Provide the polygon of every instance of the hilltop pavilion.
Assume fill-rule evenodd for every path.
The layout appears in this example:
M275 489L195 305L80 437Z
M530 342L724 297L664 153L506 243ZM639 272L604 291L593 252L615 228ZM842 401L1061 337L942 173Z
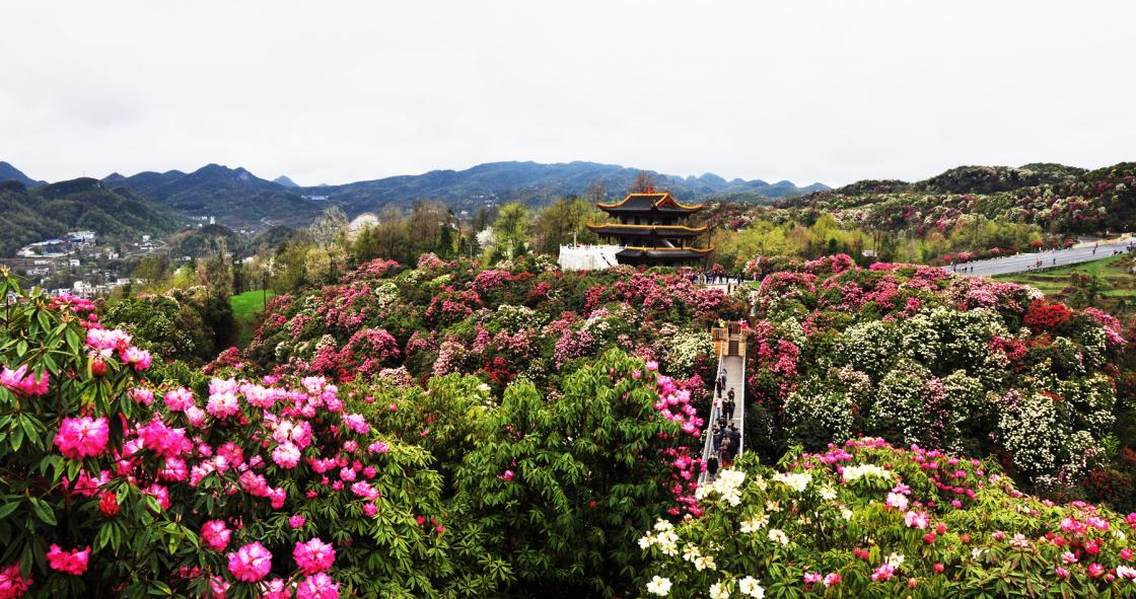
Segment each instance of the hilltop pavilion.
M691 205L679 203L669 192L651 192L647 193L630 193L621 201L609 204L597 202L597 207L616 219L619 223L589 224L588 228L602 238L614 240L621 248L615 256L620 264L657 266L690 266L709 259L713 252L713 247L695 247L694 241L708 230L706 225L691 227L684 224L688 217L703 209L703 205Z

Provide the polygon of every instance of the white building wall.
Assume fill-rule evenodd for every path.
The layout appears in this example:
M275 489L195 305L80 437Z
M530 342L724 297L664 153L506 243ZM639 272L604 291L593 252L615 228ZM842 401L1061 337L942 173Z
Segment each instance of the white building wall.
M589 245L569 246L561 245L558 263L562 270L568 271L583 270L600 270L610 268L618 265L616 254L623 249L619 245Z

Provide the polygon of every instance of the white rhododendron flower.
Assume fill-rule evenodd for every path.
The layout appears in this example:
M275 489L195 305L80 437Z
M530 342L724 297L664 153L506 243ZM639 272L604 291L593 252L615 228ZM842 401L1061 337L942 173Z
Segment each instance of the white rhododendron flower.
M831 501L837 498L837 493L836 489L831 486L826 484L819 490L819 494L823 500L827 501Z
M789 539L787 535L780 529L770 529L768 532L768 539L777 542L784 546L789 543Z
M692 543L686 545L683 551L683 559L693 563L702 555L698 547Z
M769 520L768 516L765 514L760 514L749 519L742 521L740 528L740 531L747 534L756 532L758 530L762 529L768 524Z
M709 595L710 599L728 599L731 593L726 583L719 582L712 584L709 588Z
M668 578L662 577L655 575L648 583L646 589L648 593L660 596L666 596L669 594L672 584Z
M714 558L711 556L705 555L695 559L694 564L696 570L701 571L708 569L712 570L716 569L716 564Z
M716 480L709 485L700 486L695 493L695 498L700 500L706 498L712 493L716 493L723 499L732 506L736 506L740 504L741 499L740 494L740 488L745 478L745 473L737 470L729 469L720 472Z
M755 599L761 599L765 596L765 591L763 587L761 587L758 580L750 576L747 576L738 582L739 592Z
M772 479L784 483L798 493L802 493L806 488L812 479L812 475L808 473L777 473Z
M847 466L843 468L842 478L844 482L850 482L868 476L889 480L893 479L890 471L873 464L862 464L864 465Z

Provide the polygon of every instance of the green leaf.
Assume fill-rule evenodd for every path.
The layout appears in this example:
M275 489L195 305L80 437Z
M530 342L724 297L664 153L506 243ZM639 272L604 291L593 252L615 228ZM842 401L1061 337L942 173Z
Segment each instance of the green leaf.
M20 501L16 500L0 506L0 519L4 518L8 516L16 510L20 506Z
M32 504L34 513L41 521L50 526L56 526L57 522L52 508L47 502L35 497L30 497L30 501Z

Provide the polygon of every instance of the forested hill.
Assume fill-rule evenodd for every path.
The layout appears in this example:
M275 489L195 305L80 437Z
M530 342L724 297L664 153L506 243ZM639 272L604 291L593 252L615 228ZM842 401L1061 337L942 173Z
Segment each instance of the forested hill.
M1068 234L1130 231L1136 221L1136 163L1124 163L1093 170L1048 163L1032 163L1020 167L962 166L922 181L911 183L895 180L868 180L781 201L779 207L808 209L835 214L841 222L854 222L874 228L890 229L913 228L920 231L949 228L966 215L980 215L992 220L1040 225L1051 232Z
M179 218L155 203L124 190L111 190L97 179L81 178L51 184L31 189L16 181L0 181L0 256L11 256L23 245L60 235L72 229L88 229L111 239L134 240L142 234L166 234L177 229Z
M244 168L231 168L215 164L210 164L189 173L174 170L163 172L143 172L127 177L114 173L103 180L107 185L128 189L162 204L179 213L193 217L213 217L218 221L234 226L265 224L307 225L325 208L324 204L306 199L292 189L257 177Z

